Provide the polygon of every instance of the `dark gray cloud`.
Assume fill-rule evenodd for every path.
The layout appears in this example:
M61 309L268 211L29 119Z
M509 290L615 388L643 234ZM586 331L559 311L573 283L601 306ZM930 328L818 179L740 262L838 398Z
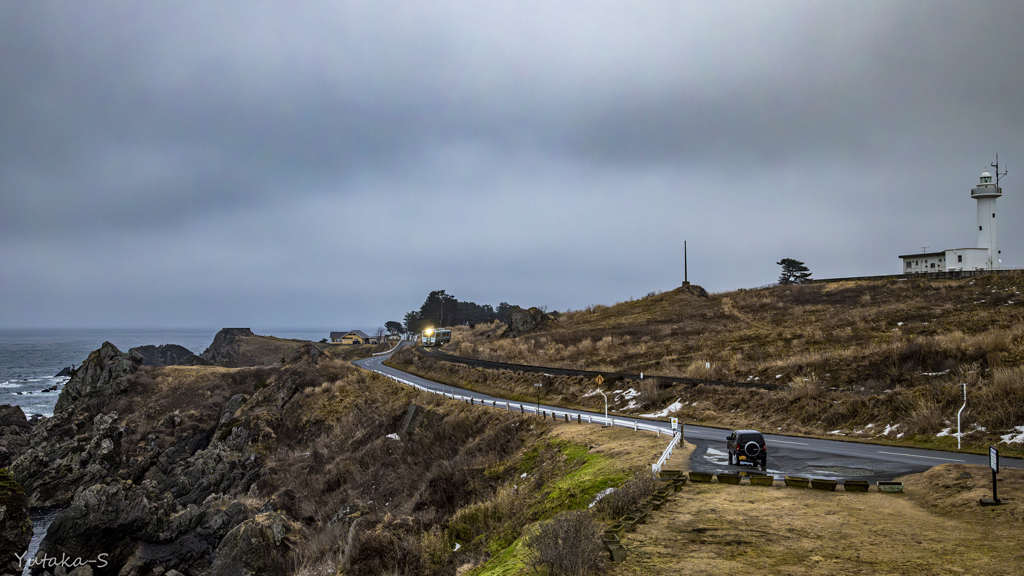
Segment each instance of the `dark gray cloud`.
M669 2L572 5L526 2L482 6L477 3L219 3L34 2L2 4L0 18L0 326L377 325L419 305L428 290L443 288L460 298L577 308L672 288L682 279L682 240L690 242L690 279L718 291L773 282L782 256L803 259L819 277L897 272L896 255L920 249L971 245L974 209L968 190L996 151L1012 167L1019 162L1024 119L1023 4L947 2L729 2L706 6ZM1001 203L1001 241L1006 265L1024 266L1023 233L1012 225L1024 212L1012 172Z

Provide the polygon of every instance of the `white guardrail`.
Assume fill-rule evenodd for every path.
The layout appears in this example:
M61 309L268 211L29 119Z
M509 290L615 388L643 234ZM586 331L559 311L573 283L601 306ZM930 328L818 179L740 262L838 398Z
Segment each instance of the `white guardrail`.
M389 354L395 350L401 345L402 341L399 341L394 347L388 350L383 352L373 353L372 356L379 356Z
M541 409L540 413L546 417L549 413L554 418L561 418L568 419L574 416L578 422L595 423L611 426L618 426L631 429L635 431L648 431L655 432L659 435L671 433L663 431L661 427L630 420L590 415L573 414L547 409ZM465 401L475 404L478 399L468 396L434 390L417 384L411 381L388 374L377 370L373 371L398 383L411 386L425 392L441 395L454 400ZM502 407L507 410L512 411L517 407L523 413L538 414L538 407L534 405L497 400L489 401L480 398L478 403L482 406ZM657 462L652 465L652 473L656 477L671 456L674 448L682 441L682 429L674 436Z

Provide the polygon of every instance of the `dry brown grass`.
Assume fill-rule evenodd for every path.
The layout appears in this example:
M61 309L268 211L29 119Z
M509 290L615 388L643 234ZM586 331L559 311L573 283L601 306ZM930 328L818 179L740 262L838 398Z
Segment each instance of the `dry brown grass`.
M793 384L795 389L782 394L742 392L716 387L644 390L639 410L653 411L680 397L688 404L678 415L690 421L726 426L753 425L795 433L824 435L838 428L843 434L870 437L888 425L899 425L900 440L941 447L947 445L934 436L953 422L961 403L959 383L969 383L969 406L964 415L968 445L979 450L1012 427L1024 425L1024 294L1024 275L1015 274L960 280L856 281L742 290L700 298L680 289L610 306L594 306L564 313L556 327L515 339L498 339L499 325L456 328L446 351L479 359L578 369L618 371L723 380ZM592 408L596 402L567 393L556 401ZM499 392L502 386L489 381L488 386ZM446 369L425 367L439 373Z
M981 508L977 498L989 497L990 477L985 466L942 465L922 474L905 477L906 494L828 492L775 486L771 488L714 484L689 484L625 540L630 555L625 563L613 565L608 573L619 576L677 574L683 566L687 574L706 575L731 574L741 575L770 574L814 575L853 574L888 575L919 574L964 574L1019 575L1024 567L1019 551L1024 541L1021 530L1024 519L1024 502L1013 501L1001 508ZM1024 471L1006 469L1000 476L1007 493L1018 493L1024 486Z
M780 372L786 376L828 374L832 385L851 385L867 378L887 375L904 378L914 372L938 372L958 363L981 362L983 368L1024 363L1021 346L1024 333L1024 297L1015 294L1024 287L1024 276L1012 275L948 281L881 281L785 286L761 290L741 290L700 299L680 289L609 307L597 307L563 313L556 328L514 339L498 338L499 326L456 327L447 350L468 357L516 363L740 380L749 378L772 379Z

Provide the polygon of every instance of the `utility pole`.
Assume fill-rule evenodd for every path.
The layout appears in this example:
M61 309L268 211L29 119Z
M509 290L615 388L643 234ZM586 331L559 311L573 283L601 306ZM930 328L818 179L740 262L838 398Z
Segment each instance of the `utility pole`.
M689 286L688 277L688 273L687 250L687 242L688 241L684 240L684 281L683 286Z

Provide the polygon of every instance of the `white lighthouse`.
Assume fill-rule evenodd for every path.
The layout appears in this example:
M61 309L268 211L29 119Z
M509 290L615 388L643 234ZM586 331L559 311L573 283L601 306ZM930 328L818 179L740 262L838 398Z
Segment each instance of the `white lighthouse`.
M981 174L979 184L971 190L971 197L977 200L977 215L978 233L977 248L987 249L987 258L984 269L1001 269L1001 259L998 245L996 211L996 201L1002 194L1001 189L993 180L992 174L986 169Z
M971 191L971 197L977 201L977 217L978 239L975 247L956 248L937 252L929 252L925 249L919 253L901 255L904 274L994 270L1002 269L1001 252L998 245L996 200L1003 194L998 184L1000 179L1006 172L999 172L998 154L993 166L996 170L995 183L991 172L984 168L979 182Z

